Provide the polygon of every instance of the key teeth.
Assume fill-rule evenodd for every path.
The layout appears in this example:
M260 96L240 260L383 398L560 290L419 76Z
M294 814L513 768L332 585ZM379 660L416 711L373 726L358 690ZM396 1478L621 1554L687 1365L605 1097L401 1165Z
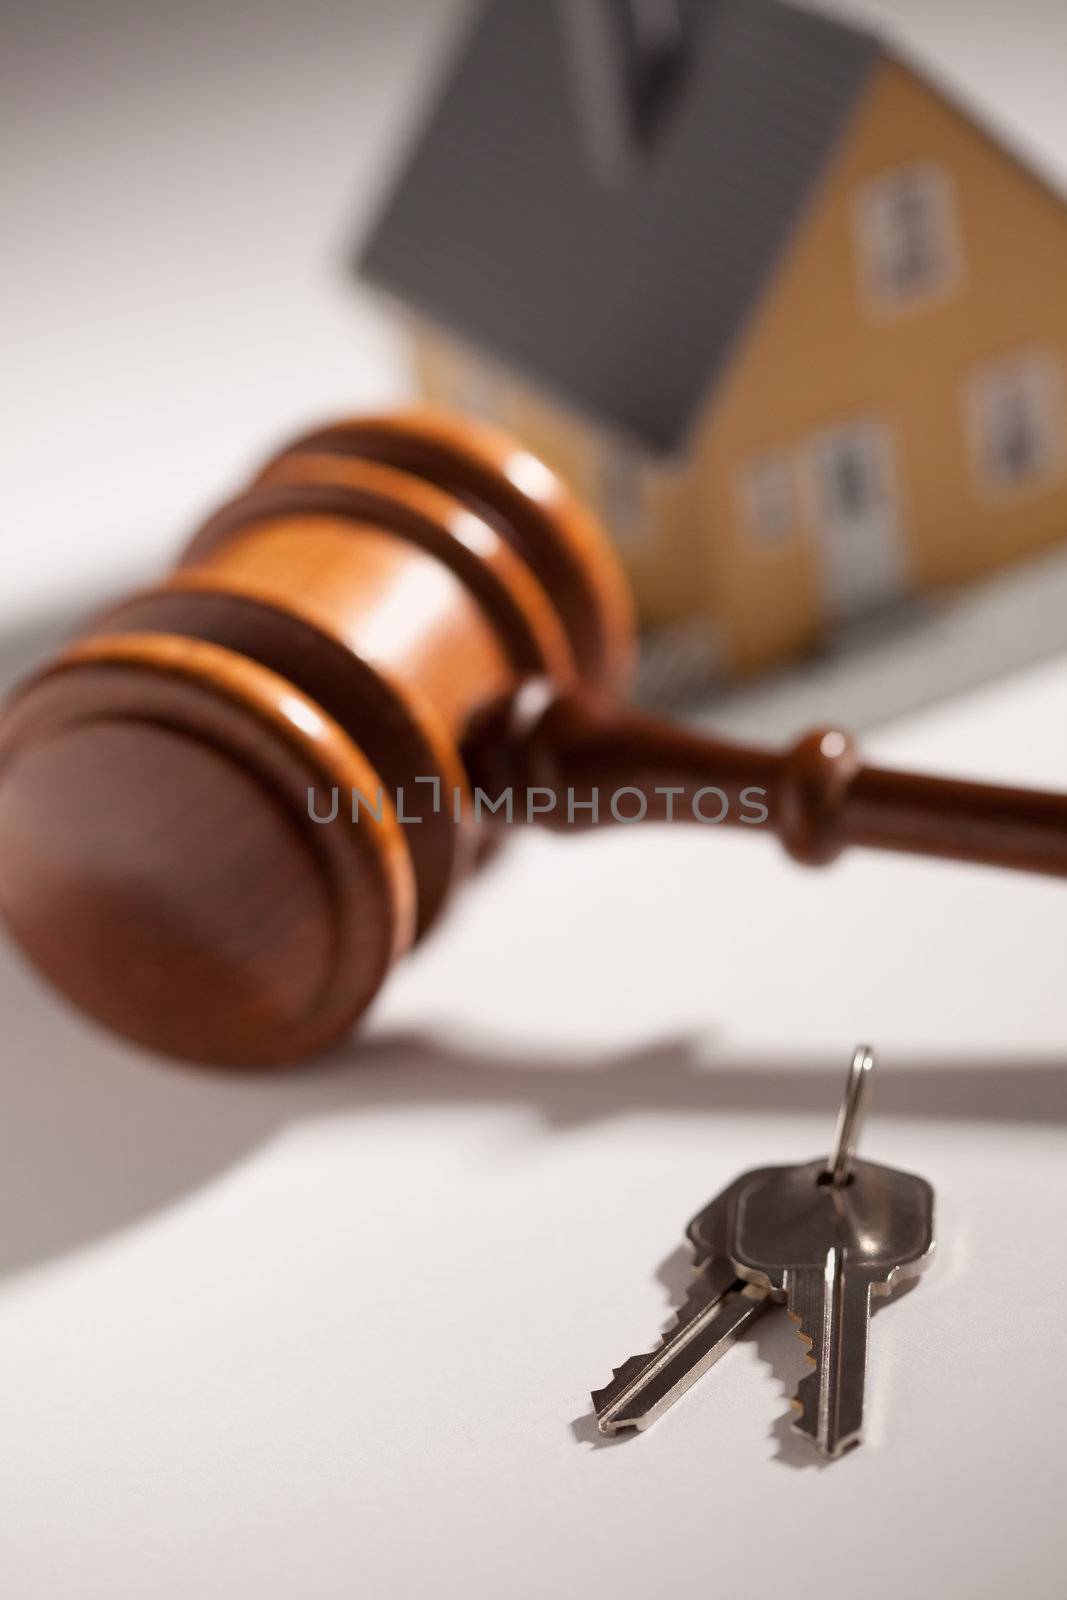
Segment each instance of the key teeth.
M820 1437L818 1408L819 1404L818 1372L814 1370L801 1379L796 1393L791 1402L794 1413L792 1424L794 1432L804 1437L823 1456L829 1459L838 1452L829 1450Z
M655 1357L656 1351L651 1351L646 1354L631 1357L618 1368L613 1369L612 1380L600 1390L593 1391L591 1397L597 1410L601 1410L617 1396L644 1368Z
M816 1341L814 1335L809 1331L800 1315L787 1306L787 1315L804 1349L805 1360L810 1370L799 1380L796 1394L790 1398L790 1405L793 1413L792 1426L795 1432L802 1435L825 1454L819 1441L818 1414L819 1395L818 1372L818 1361L815 1353Z
M814 1336L808 1332L801 1317L795 1312L787 1308L787 1314L794 1327L796 1333L804 1347L805 1355L813 1369L819 1365L813 1352L815 1344Z
M690 1321L700 1312L711 1297L708 1286L703 1280L698 1278L691 1285L683 1301L673 1312L657 1347L662 1347L677 1330Z
M694 1250L693 1272L697 1274L682 1302L672 1314L657 1344L649 1351L632 1357L613 1370L612 1381L602 1388L590 1393L594 1409L598 1417L618 1399L629 1384L657 1357L677 1331L696 1316L713 1295L712 1288L700 1274L707 1262Z
M816 1338L806 1330L800 1318L790 1310L789 1314L805 1347L805 1356L811 1370L803 1375L790 1402L794 1412L792 1421L793 1429L811 1443L822 1458L828 1461L837 1459L862 1442L862 1414L843 1428L840 1417L835 1417L830 1431L824 1432L824 1420L820 1416L822 1402Z
M627 1387L655 1357L657 1349L644 1354L631 1357L618 1368L613 1369L612 1380L602 1388L591 1392L591 1397L594 1409L598 1416L609 1408L622 1394Z

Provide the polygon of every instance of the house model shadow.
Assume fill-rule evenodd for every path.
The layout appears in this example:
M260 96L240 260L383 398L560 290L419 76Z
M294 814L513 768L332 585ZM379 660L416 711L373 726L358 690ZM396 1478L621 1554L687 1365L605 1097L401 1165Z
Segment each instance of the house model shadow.
M548 0L538 5L489 0L477 13L359 259L361 275L389 295L410 323L424 396L502 422L559 470L603 512L628 567L646 624L668 645L679 674L728 676L786 660L908 596L946 590L1063 541L1067 532L1064 366L1067 350L1067 210L1061 197L956 99L889 43L833 17L774 0Z

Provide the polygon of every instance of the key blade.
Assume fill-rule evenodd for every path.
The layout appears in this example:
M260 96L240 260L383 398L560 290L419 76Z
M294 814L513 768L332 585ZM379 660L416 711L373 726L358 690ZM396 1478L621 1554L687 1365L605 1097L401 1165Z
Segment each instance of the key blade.
M695 1282L674 1323L654 1351L631 1358L615 1371L612 1382L592 1395L599 1431L609 1438L625 1430L641 1431L651 1425L723 1354L768 1302L767 1291L737 1279L729 1262L716 1263Z
M795 1403L799 1413L796 1425L828 1457L837 1457L862 1439L871 1293L886 1292L900 1279L921 1272L933 1248L934 1195L929 1185L916 1175L856 1160L846 1185L827 1182L823 1162L760 1170L745 1183L733 1208L729 1254L740 1276L767 1284L775 1295L784 1298L807 1346L814 1371L800 1382Z
M694 1280L684 1301L677 1310L669 1327L653 1350L631 1357L613 1371L612 1382L591 1395L601 1432L609 1434L627 1427L643 1428L655 1419L650 1416L622 1419L621 1413L653 1377L659 1363L671 1350L683 1348L687 1338L696 1332L702 1318L725 1300L729 1292L739 1285L729 1261L695 1262Z
M787 1308L808 1348L814 1370L800 1381L794 1404L799 1414L793 1426L811 1439L822 1453L832 1460L860 1442L863 1431L871 1289L871 1277L847 1262L843 1249L830 1247L822 1270L808 1269L790 1273L787 1283Z

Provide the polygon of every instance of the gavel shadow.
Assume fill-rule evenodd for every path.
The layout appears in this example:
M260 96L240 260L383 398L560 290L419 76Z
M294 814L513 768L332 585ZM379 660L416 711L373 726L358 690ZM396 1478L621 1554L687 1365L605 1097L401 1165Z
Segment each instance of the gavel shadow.
M153 1063L85 1026L45 993L5 948L0 953L0 1016L4 1021L0 1071L0 1276L17 1273L84 1247L166 1208L236 1167L300 1120L460 1104L527 1107L537 1111L547 1132L643 1110L708 1117L734 1112L825 1114L839 1094L840 1064L756 1057L720 1057L689 1037L665 1039L628 1052L595 1057L515 1052L504 1043L442 1043L427 1034L370 1033L319 1065L279 1075L218 1075ZM1067 1073L1064 1061L908 1061L883 1072L878 1088L878 1115L984 1122L1067 1122Z
M371 1033L315 1068L268 1076L218 1075L152 1064L78 1021L33 981L0 938L0 1278L22 1273L134 1226L231 1171L301 1120L458 1104L533 1107L548 1132L642 1110L709 1117L731 1112L824 1115L840 1093L839 1063L721 1055L689 1037L666 1038L626 1052L595 1057L517 1050L505 1041L443 1042L429 1034ZM879 1078L878 1115L1015 1123L1067 1122L1067 1061L986 1059L899 1062ZM0 638L0 691L68 631L69 618L57 617L18 638Z

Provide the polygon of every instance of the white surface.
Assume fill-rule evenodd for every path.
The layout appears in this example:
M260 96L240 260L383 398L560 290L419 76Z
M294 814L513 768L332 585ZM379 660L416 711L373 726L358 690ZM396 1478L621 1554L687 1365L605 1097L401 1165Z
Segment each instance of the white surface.
M22 1600L261 1596L541 1597L737 1590L771 1600L788 1562L798 1596L1056 1597L1062 1593L1065 1279L1057 1269L1067 1197L1063 886L861 857L820 878L789 868L765 841L682 832L523 843L465 898L451 925L396 977L368 1037L329 1068L273 1081L220 1080L150 1066L82 1029L2 961L0 1003L5 1023L0 1160L0 1502L0 1589ZM799 1342L780 1313L768 1319L647 1436L598 1449L589 1442L588 1394L625 1355L650 1345L682 1283L676 1250L686 1218L741 1168L824 1149L848 1049L871 1034L883 1053L866 1151L925 1173L939 1190L941 1253L923 1283L874 1321L870 1438L861 1450L823 1471L788 1433L786 1392L803 1368ZM882 757L981 768L995 740L1003 771L1064 781L1067 667L1060 666L876 743Z
M1051 1600L1062 1593L1066 1283L1057 1270L1067 1195L1067 1001L1061 885L862 857L819 877L793 870L767 842L683 831L516 842L384 996L367 1038L310 1075L241 1082L155 1067L81 1027L0 954L0 1591L14 1600L288 1600L648 1597L674 1592L812 1595ZM359 186L375 172L443 35L448 5L423 3L238 12L93 7L21 22L24 50L5 107L21 132L3 370L11 391L1 603L10 619L154 564L191 517L269 437L315 412L382 399L397 382L392 341L331 270ZM676 1248L687 1217L740 1169L825 1148L847 1052L869 1034L882 1052L867 1152L923 1171L939 1189L941 1254L925 1280L873 1324L871 1434L863 1449L823 1471L788 1434L787 1392L802 1368L800 1345L781 1315L767 1320L647 1436L598 1449L589 1442L588 1389L656 1335L681 1284ZM1067 664L1061 661L867 740L877 757L1062 786L1067 782ZM907 8L933 41L958 39L962 68L1040 126L1055 53L1045 36L995 7L918 5Z

